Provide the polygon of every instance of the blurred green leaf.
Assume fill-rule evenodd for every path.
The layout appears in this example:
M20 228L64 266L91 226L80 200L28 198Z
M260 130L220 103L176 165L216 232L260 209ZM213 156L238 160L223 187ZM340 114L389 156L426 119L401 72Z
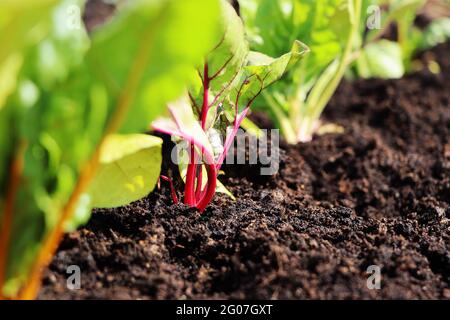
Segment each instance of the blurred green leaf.
M5 104L8 97L12 94L16 87L17 83L17 77L20 71L21 65L22 67L23 57L19 54L14 54L9 56L6 60L0 63L0 112Z
M52 9L59 2L56 0L24 0L20 1L14 0L3 0L0 5L0 30L3 30L0 34L0 61L5 61L11 54L22 54L22 50L28 46L36 43L46 36L49 26L49 17Z
M422 32L419 28L415 27L415 22L418 11L425 4L426 0L372 0L373 4L385 5L386 10L382 11L381 24L380 28L372 30L368 33L364 40L366 44L362 51L362 53L355 64L355 70L358 75L364 78L376 77L387 78L398 78L412 69L412 62L414 55L420 47L423 37ZM393 23L396 27L396 37L395 42L380 39ZM369 59L374 59L374 61L369 61Z
M446 42L450 37L450 18L446 17L447 18L442 18L432 21L426 28L423 32L420 42L420 48L425 49L430 48L442 43Z
M392 79L401 78L405 72L402 61L402 50L399 43L383 39L377 42L368 44L362 51L361 55L357 62L358 74L364 78L379 78Z
M166 102L177 99L185 88L186 82L191 81L196 77L196 73L192 66L201 64L203 55L212 47L217 36L217 15L219 10L217 1L204 1L200 0L178 1L167 0L159 1L128 1L121 11L121 15L109 23L104 28L96 30L93 36L92 47L88 55L87 60L96 77L106 84L109 95L113 101L130 101L132 110L126 118L120 131L124 133L133 132L147 128L151 120L161 113L165 106ZM152 21L154 27L148 28L148 21Z
M4 207L8 169L19 142L25 142L27 147L24 157L24 167L14 205L14 217L8 255L6 278L2 292L13 297L27 280L29 270L44 239L61 221L62 212L71 198L76 200L76 208L70 220L64 222L64 229L70 230L87 221L91 207L97 203L107 205L111 199L90 196L86 189L73 191L88 163L95 162L93 156L106 135L118 131L136 133L145 131L153 118L161 113L166 102L179 96L196 74L195 69L216 39L218 2L195 0L176 1L168 0L153 1L137 0L124 3L110 22L98 28L89 40L83 24L79 25L84 6L84 0L62 0L54 10L50 10L53 0L8 1L0 3L0 39L9 41L0 41L0 62L16 51L23 59L22 67L16 75L16 68L4 68L0 63L0 71L9 70L0 74L0 80L9 85L0 94L7 98L0 112L0 163L2 172L0 188L0 206ZM118 143L116 152L125 157L126 161L117 159L121 167L128 170L135 176L142 169L150 179L143 178L144 187L116 199L120 204L147 192L153 188L158 162L158 146L132 151L128 143ZM148 165L134 168L128 166L129 157L138 156L140 161L148 157ZM101 165L103 172L118 173ZM112 195L113 185L103 193ZM118 180L125 176L116 175L110 177ZM107 183L100 183L106 189ZM149 170L155 170L151 176Z
M202 61L198 68L195 83L189 89L189 93L194 102L194 106L196 110L200 110L203 102L203 89L205 72L209 78L209 87L211 99L207 124L207 128L211 127L216 119L219 106L227 97L237 80L240 72L245 64L249 50L248 43L245 38L244 28L241 20L237 15L232 6L225 1L221 0L220 14L219 18L220 22L219 31L216 35L215 41L206 57L206 61ZM207 64L208 70L204 69Z

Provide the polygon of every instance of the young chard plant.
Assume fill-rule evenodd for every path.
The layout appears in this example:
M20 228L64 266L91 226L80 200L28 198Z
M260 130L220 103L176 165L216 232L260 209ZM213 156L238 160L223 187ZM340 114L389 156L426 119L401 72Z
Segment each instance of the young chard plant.
M34 298L38 291L43 270L48 264L60 241L64 231L71 230L87 220L92 207L110 207L123 205L143 197L152 190L159 175L161 156L161 142L159 138L136 134L145 130L150 122L165 108L167 102L176 99L195 77L194 69L211 47L218 27L216 18L219 8L218 1L185 0L181 1L164 0L154 1L136 0L125 2L112 20L95 31L91 39L86 34L80 15L68 16L69 8L83 8L84 0L57 0L27 1L3 1L0 5L0 40L0 75L0 298Z
M198 69L198 76L196 84L190 87L188 93L178 101L169 105L170 116L157 119L152 126L155 130L180 138L189 143L188 150L184 154L188 161L181 161L180 168L181 175L185 181L184 202L188 205L203 211L212 200L218 186L217 176L238 131L252 104L262 91L281 78L283 74L297 63L307 50L300 42L294 41L293 47L285 54L275 59L257 52L250 52L241 20L228 2L221 1L221 32L217 38L216 44L206 56L203 63ZM226 137L223 144L212 143L214 131Z
M256 103L257 107L267 109L280 129L287 142L293 144L311 139L313 134L320 126L319 121L320 115L334 93L349 66L354 60L354 55L359 49L355 44L362 31L362 12L366 4L361 0L240 0L241 12L249 35L252 49L271 55L278 55L287 49L287 45L296 39L302 40L309 48L311 52L289 72L288 76L267 90Z
M426 28L422 30L415 25L416 18L419 11L426 4L426 0L372 0L368 9L368 21L367 25L369 29L366 36L359 41L363 42L361 52L354 66L353 71L357 77L368 78L400 78L406 73L414 70L413 58L418 51L428 49L450 38L450 18L444 17L432 21ZM396 38L392 40L382 38L393 24L396 28Z

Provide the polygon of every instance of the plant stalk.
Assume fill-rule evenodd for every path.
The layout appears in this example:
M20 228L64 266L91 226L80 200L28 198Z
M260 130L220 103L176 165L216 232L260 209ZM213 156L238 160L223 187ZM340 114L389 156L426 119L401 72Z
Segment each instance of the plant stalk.
M343 54L340 60L336 71L329 82L326 85L323 91L321 90L320 95L316 102L317 95L312 92L308 98L305 107L303 115L304 120L302 124L302 128L299 129L299 138L308 140L312 135L315 127L320 116L339 85L349 64L352 60L354 43L359 30L362 6L362 0L354 0L354 13L351 30L345 46Z
M9 250L11 239L11 231L13 219L13 215L16 198L19 187L24 165L24 157L27 146L26 141L21 141L15 156L11 165L8 187L2 220L0 235L0 300L3 300L3 287L4 287L7 275L7 265Z

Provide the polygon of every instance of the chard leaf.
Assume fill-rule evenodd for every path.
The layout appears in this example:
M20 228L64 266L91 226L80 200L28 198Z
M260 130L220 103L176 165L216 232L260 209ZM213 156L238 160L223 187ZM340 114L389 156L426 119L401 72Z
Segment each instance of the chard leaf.
M441 43L443 43L450 39L450 18L441 18L433 21L427 26L422 35L420 41L420 45L419 43L421 49L425 49L433 47Z
M247 132L253 135L258 138L260 138L264 137L265 134L264 131L259 128L260 127L248 118L246 118L242 121L241 125L241 129L242 128Z
M275 123L279 125L286 140L290 143L297 143L300 136L312 136L314 125L338 85L350 62L354 50L362 33L360 24L363 19L361 14L368 5L368 1L356 0L325 0L321 1L311 0L240 0L242 16L251 41L251 49L272 56L277 56L289 50L288 45L296 40L300 40L309 47L310 53L293 68L283 80L276 83L256 103L257 107L269 109ZM336 63L334 74L329 74L330 67ZM331 79L324 87L322 83L325 78ZM314 92L315 99L309 100L310 92ZM321 92L316 89L317 85L322 85Z
M100 166L89 188L88 194L91 196L91 206L99 208L111 208L125 205L138 200L148 195L154 188L159 176L162 159L161 153L162 143L162 139L147 135L139 134L121 135L115 134L107 137L101 151Z
M399 43L383 39L377 42L368 44L362 51L361 55L357 62L358 74L364 78L377 78L394 79L401 78L404 74L403 60L402 50Z
M232 6L228 2L221 0L220 26L213 46L212 46L203 63L199 64L197 81L189 90L189 94L193 100L194 107L198 110L202 109L205 80L208 79L210 101L208 101L210 106L207 127L210 128L214 122L219 105L225 101L236 82L241 71L245 65L247 56L249 51L248 44L245 38L244 28L241 20L237 15Z
M414 55L421 46L422 32L414 26L415 19L418 11L425 3L425 0L391 0L386 2L388 11L384 11L382 16L381 27L373 30L369 32L365 40L369 49L363 49L363 53L356 63L356 69L357 73L362 72L361 76L366 78L371 76L385 78L398 78L405 73L412 69L412 60ZM388 44L384 39L378 40L392 23L395 23L397 30L397 37L395 47L400 48L401 60L401 65L398 65L391 71L387 69L394 67L394 64L398 62L398 50L394 48L394 44ZM369 67L367 60L367 50L372 57L378 51L379 58L372 64L379 66ZM383 61L387 63L383 71L380 65ZM389 52L393 52L394 56L390 58L385 55ZM379 69L372 75L370 75L372 68ZM385 42L378 45L376 44L379 42Z
M250 26L250 33L257 32L260 38L260 42L253 42L251 48L272 56L277 56L290 50L289 45L296 40L300 40L310 48L311 52L297 67L300 73L294 79L298 84L303 83L308 84L319 76L320 72L342 51L342 41L345 41L345 35L338 33L343 29L348 30L349 26L348 18L347 0L325 0L321 1L309 0L284 0L280 1L266 0L241 0L244 23ZM286 79L287 82L293 79Z
M183 96L178 100L169 104L168 106L171 117L161 117L152 122L152 127L153 129L175 137L179 137L193 144L198 148L203 149L210 154L213 155L213 149L204 130L203 130L195 117L191 106L187 97ZM202 155L202 152L198 153Z
M240 110L249 106L250 103L265 89L277 81L303 58L309 51L308 47L299 41L295 41L290 52L285 54L278 58L273 58L258 52L250 52L248 59L248 64L242 70L239 77L239 86L235 86L234 90L232 91L230 99L238 102Z
M186 181L185 192L185 203L194 206L203 211L212 199L216 191L226 192L222 186L217 184L217 175L232 144L239 128L253 102L262 91L279 79L303 57L307 50L306 46L295 40L293 47L285 54L276 59L256 52L249 52L247 41L245 37L242 22L228 1L222 0L222 22L216 45L206 56L203 64L198 69L198 82L189 89L190 102L186 98L169 106L170 117L157 119L152 125L155 130L178 137L196 146L195 155L189 154L186 150L181 152L181 156L184 161L180 161L179 167L181 176ZM218 143L217 135L213 134L212 129L221 131L226 141ZM202 162L197 162L197 155L203 156ZM202 164L202 170L198 170L198 164ZM198 123L196 117L200 118ZM195 115L192 109L196 111Z
M217 181L216 192L219 193L223 194L227 196L233 200L234 201L236 201L236 197L232 194L232 192L228 190L222 182L218 179Z

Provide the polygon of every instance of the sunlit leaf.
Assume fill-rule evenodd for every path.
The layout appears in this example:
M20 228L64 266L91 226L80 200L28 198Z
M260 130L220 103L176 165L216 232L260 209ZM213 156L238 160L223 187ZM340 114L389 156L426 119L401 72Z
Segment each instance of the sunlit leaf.
M158 179L161 166L162 157L161 153L162 143L161 139L153 136L134 134L136 135L114 135L108 136L106 141L101 150L101 165L89 189L89 193L91 197L91 206L102 208L111 208L129 204L146 196L153 190Z
M386 78L388 79L401 78L405 72L402 61L402 51L398 43L386 40L382 40L377 42L369 44L362 50L361 56L357 63L358 73L365 78Z

